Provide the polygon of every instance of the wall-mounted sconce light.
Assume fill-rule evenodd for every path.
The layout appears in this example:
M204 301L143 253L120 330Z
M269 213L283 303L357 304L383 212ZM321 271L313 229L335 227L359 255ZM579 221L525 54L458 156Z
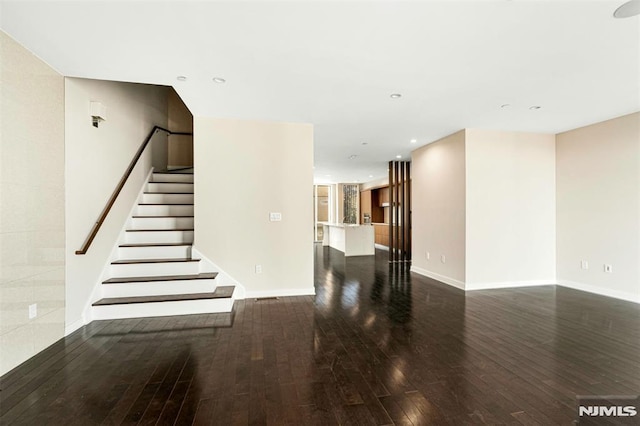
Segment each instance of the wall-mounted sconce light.
M92 125L97 128L100 122L106 120L106 112L107 108L99 102L94 102L93 100L90 104L90 114L92 118Z

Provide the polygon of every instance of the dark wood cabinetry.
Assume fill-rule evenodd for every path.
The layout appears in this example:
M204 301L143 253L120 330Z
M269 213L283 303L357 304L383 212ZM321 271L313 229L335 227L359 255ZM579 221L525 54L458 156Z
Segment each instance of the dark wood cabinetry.
M365 215L369 215L371 222L375 228L375 243L388 246L389 242L388 223L389 214L385 214L385 210L389 210L389 189L386 185L385 187L375 188L367 190L361 191L360 198L361 223L365 223Z
M370 190L371 194L371 219L372 223L385 223L385 213L384 209L388 207L389 199L388 187L384 187L380 188L377 188Z
M385 207L389 205L389 187L385 187L375 190L378 194L378 199L380 208L381 207Z
M389 246L389 224L374 224L375 234L375 243L385 246Z

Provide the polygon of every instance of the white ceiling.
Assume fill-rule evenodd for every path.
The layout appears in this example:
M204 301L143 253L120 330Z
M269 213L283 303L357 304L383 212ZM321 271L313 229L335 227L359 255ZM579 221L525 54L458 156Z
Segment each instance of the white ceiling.
M387 162L399 155L409 159L410 150L464 128L474 127L535 132L556 133L640 110L640 17L614 19L611 14L623 1L541 1L468 1L298 2L88 1L0 1L0 25L3 30L66 76L173 85L195 115L314 123L315 133L315 181L362 182L385 176ZM215 76L227 79L225 85L211 82ZM175 80L178 75L188 76L186 83ZM401 99L390 99L391 93L402 93Z

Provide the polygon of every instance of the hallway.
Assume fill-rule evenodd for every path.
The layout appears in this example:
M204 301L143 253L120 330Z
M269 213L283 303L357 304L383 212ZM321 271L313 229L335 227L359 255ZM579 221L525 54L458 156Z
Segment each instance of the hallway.
M315 281L317 296L237 301L233 313L156 318L96 321L57 343L3 377L0 386L0 424L22 425L93 424L268 424L272 425L391 424L571 424L577 415L576 395L639 394L640 314L636 304L553 286L471 292L467 293L400 269L389 269L388 252L377 250L375 256L346 258L337 250L315 245Z

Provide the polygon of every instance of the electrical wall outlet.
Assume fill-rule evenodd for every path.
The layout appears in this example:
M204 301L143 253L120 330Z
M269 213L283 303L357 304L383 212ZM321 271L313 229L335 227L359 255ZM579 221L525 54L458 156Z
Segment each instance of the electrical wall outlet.
M582 260L581 263L581 269L588 270L589 268L588 261L584 260Z
M255 273L258 274L262 273L262 266L260 265L255 265Z
M441 261L443 264L446 263L446 259L445 255L441 255Z
M29 319L32 319L37 317L37 304L32 304L28 306L29 315Z
M282 214L279 212L270 212L269 217L271 222L272 221L281 221L282 219Z
M612 273L612 265L608 264L604 264L604 272L608 273Z

